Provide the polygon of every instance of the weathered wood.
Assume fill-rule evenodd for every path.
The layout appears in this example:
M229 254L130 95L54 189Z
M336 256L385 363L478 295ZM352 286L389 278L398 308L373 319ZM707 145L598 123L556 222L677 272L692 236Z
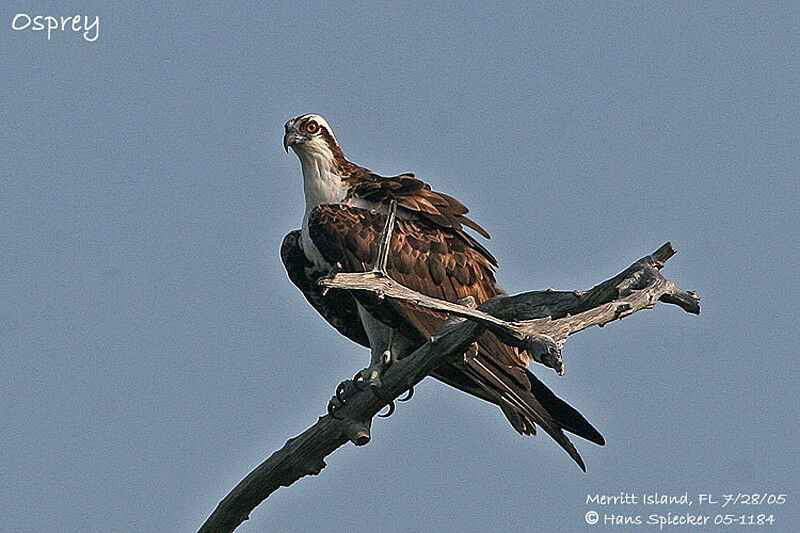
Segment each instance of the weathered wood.
M370 441L370 420L387 405L368 390L355 393L335 414L344 420L338 420L328 415L323 416L309 429L289 441L254 470L231 491L199 530L203 533L232 531L248 518L251 511L279 487L288 486L306 475L317 475L326 465L323 459L336 449L350 441L357 445L363 445ZM437 335L409 356L393 364L382 377L381 395L394 399L423 379L430 371L448 358L461 355L477 338L482 330L478 324L459 318L451 318L445 323Z
M493 298L475 309L466 302L452 303L425 296L399 284L380 272L339 273L319 281L323 286L349 290L364 290L443 312L451 315L436 335L411 355L393 364L382 377L381 396L394 399L423 379L437 366L451 358L460 357L486 328L492 331L504 342L527 350L536 360L563 374L562 346L570 335L594 325L601 326L642 309L651 308L659 301L676 305L691 313L699 313L699 298L694 292L681 290L658 272L675 252L669 242L653 253L641 259L616 276L586 291L539 291ZM354 393L335 413L344 420L323 416L309 429L289 441L254 470L231 491L201 528L200 532L230 532L246 519L253 509L279 487L290 485L305 475L317 475L325 465L324 458L349 440L360 446L370 441L370 421L386 405L369 390Z
M639 310L653 307L658 300L678 305L688 312L699 313L699 298L694 292L681 290L658 272L675 252L669 241L652 254L641 259L616 276L586 291L546 291L530 292L508 297L492 299L479 309L471 309L422 294L401 285L382 273L373 271L361 273L339 273L333 277L321 279L319 283L326 288L371 291L382 297L388 297L475 321L491 331L503 342L527 350L534 360L552 368L563 375L564 367L560 349L570 335L594 325L602 326L611 321L619 319Z

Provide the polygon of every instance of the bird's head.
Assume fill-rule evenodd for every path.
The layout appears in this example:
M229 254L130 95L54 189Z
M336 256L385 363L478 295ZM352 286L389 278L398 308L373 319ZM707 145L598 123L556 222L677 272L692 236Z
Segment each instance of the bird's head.
M283 145L286 151L291 147L301 158L315 154L324 155L328 153L339 151L337 143L330 126L324 118L317 114L305 114L291 119L284 124L285 132L283 139Z
M348 186L344 178L355 166L347 160L339 147L328 122L319 114L306 114L294 118L286 122L283 143L286 152L291 147L299 158L302 166L307 210L323 203L339 203L346 197Z

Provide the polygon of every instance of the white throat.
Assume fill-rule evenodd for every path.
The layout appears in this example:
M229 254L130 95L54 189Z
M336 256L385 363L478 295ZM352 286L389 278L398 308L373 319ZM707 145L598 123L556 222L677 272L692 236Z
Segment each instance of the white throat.
M310 238L308 228L308 218L311 211L318 205L336 203L341 203L346 199L347 187L340 175L332 151L323 143L308 142L299 147L294 148L301 162L304 182L305 208L301 235L304 252L309 261L322 268L330 268Z
M301 162L304 182L304 192L306 204L304 220L313 208L321 204L340 203L345 199L347 189L342 178L339 174L333 155L329 148L322 143L317 144L307 143L299 149L295 150Z

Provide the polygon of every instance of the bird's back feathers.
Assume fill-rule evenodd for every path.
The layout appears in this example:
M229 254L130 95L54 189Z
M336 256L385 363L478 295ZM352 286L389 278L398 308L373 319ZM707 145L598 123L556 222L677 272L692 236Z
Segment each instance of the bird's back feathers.
M455 199L430 190L427 185L409 175L364 182L351 188L350 195L373 202L378 207L392 199L398 203L398 217L391 241L387 267L389 275L399 283L427 295L453 302L470 295L479 303L504 292L497 284L493 272L497 262L486 249L465 232L462 225L483 229L466 217L467 209ZM528 354L506 345L488 332L479 337L476 348L461 361L447 365L433 376L459 389L499 405L515 429L524 434L534 434L537 424L553 437L585 471L583 461L565 434L565 430L602 445L603 438L580 413L559 398L525 368L530 360ZM344 204L324 204L313 209L309 216L309 234L316 247L331 264L340 263L345 271L357 272L367 270L375 256L385 220L383 213ZM390 299L381 300L363 295L358 300L373 316L420 345L438 330L446 317L441 313ZM316 303L306 295L310 302L330 321L331 305ZM363 340L359 333L334 323L334 327L356 341ZM356 307L341 306L345 315Z

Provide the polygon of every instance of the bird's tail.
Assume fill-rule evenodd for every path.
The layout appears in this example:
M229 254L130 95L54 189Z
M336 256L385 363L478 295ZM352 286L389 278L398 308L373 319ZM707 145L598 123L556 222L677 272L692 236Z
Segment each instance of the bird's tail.
M574 460L585 471L585 464L574 446L563 431L567 431L597 444L604 445L605 441L601 434L575 409L558 397L527 369L519 366L508 366L499 364L495 358L483 356L479 349L473 357L467 356L464 361L465 369L472 379L480 385L488 395L492 396L492 401L498 404L514 428L522 434L535 434L537 425L543 428Z

